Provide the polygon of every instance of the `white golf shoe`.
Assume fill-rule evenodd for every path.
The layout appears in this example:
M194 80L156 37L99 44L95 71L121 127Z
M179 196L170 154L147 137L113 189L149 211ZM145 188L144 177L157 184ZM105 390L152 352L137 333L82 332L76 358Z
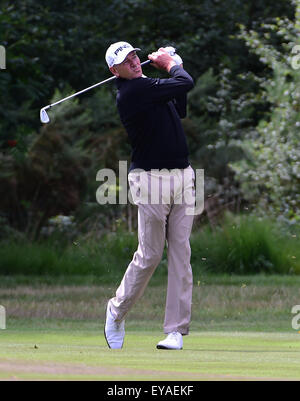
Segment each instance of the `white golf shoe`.
M157 349L161 349L178 350L182 349L183 345L182 334L178 332L171 332L173 333L169 333L165 340L160 341L157 345Z
M104 330L104 335L107 342L109 348L114 349L118 349L122 348L124 340L125 334L125 320L124 320L120 322L115 321L115 319L110 309L110 304L108 301L106 312L106 320Z

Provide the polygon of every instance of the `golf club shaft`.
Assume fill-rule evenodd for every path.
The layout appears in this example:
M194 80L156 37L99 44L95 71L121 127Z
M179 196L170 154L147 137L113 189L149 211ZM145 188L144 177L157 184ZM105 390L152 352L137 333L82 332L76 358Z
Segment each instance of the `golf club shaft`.
M116 76L113 76L105 80L95 84L87 88L73 94L67 97L49 105L43 108L45 110L54 106L60 103L70 99L81 94L90 90L96 87L113 80L117 78ZM147 60L147 61L141 63L141 66L148 64L152 61L151 60Z

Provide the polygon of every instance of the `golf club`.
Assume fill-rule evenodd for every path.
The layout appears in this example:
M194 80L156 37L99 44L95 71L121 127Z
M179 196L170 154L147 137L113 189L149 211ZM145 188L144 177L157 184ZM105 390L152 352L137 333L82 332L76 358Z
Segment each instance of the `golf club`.
M52 107L81 94L90 90L96 87L113 80L116 79L116 76L113 76L109 78L93 85L89 87L71 95L56 102L51 104L44 107L40 110L40 118L41 122L46 124L50 122L50 119L46 110L50 109ZM151 60L147 60L147 61L141 63L141 66L148 64L152 61Z

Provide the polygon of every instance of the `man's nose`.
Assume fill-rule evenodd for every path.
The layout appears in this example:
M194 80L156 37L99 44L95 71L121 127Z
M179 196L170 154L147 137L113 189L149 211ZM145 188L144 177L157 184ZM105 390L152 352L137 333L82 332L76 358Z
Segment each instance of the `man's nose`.
M138 60L133 60L132 59L131 64L132 67L136 67L138 64Z

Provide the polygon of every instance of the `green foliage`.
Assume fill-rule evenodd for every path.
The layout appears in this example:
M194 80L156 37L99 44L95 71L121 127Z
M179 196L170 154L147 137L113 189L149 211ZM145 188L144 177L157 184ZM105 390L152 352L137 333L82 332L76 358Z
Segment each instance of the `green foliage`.
M272 25L272 17L286 16L292 21L294 17L294 5L290 2L228 0L224 1L210 0L132 0L118 1L74 0L45 2L40 0L20 0L12 3L4 0L0 13L1 45L5 46L7 53L7 70L0 70L0 210L8 225L20 229L31 237L38 237L48 218L62 213L80 216L79 225L83 226L88 213L88 230L93 220L100 232L126 213L123 207L97 207L95 196L97 185L95 179L97 171L104 167L117 170L119 160L129 160L130 147L116 110L114 85L109 84L78 97L76 101L68 101L50 110L51 125L41 128L38 116L41 107L108 77L110 73L104 59L105 51L109 44L118 40L126 40L141 48L140 59L146 59L148 53L161 46L173 45L183 58L185 67L195 79L196 87L189 97L189 117L183 121L188 138L193 166L205 169L207 194L215 194L219 201L218 208L223 210L230 207L238 211L245 195L252 203L262 191L260 185L250 189L234 163L247 166L253 162L253 140L257 135L256 126L260 123L262 131L268 123L268 113L276 100L270 92L267 97L260 89L261 77L269 78L273 70L264 64L257 53L249 51L242 37L237 37L240 24L263 35L268 33L261 23ZM294 181L284 180L280 194L286 199L295 188ZM270 40L274 49L281 50L281 41L271 34ZM290 206L294 200L288 199L288 213L296 216L297 209ZM157 71L148 66L144 72L148 75L158 75ZM283 209L267 200L278 215ZM290 152L290 158L295 156L292 149L280 148L280 152ZM283 175L288 176L292 172L283 168ZM291 169L295 170L296 161L291 161ZM278 113L273 124L283 117ZM281 25L281 33L285 34L285 27ZM86 232L87 228L80 227L80 232ZM243 185L241 190L237 176Z
M0 274L4 275L11 274L42 275L72 275L77 274L90 275L94 275L101 278L105 282L112 282L120 280L126 269L136 246L136 236L127 234L120 236L112 234L107 236L103 236L99 241L91 240L87 242L75 241L63 247L61 242L52 241L46 242L30 242L26 241L8 242L5 241L1 243L0 252Z
M49 217L54 216L60 213L68 214L76 209L85 192L87 173L90 161L82 145L81 133L86 124L85 114L74 115L79 107L75 101L73 107L71 103L59 109L54 117L57 124L43 128L39 136L32 135L28 144L28 149L22 158L17 158L12 155L1 155L3 162L0 175L1 189L1 209L16 228L24 230L30 238L36 238ZM63 126L66 119L71 122Z
M189 139L189 146L191 150L191 156L192 166L205 169L205 179L206 197L214 196L218 204L216 208L220 210L230 208L238 212L242 208L243 194L240 189L233 170L230 164L245 159L245 153L241 145L246 134L250 135L254 130L259 118L267 108L256 94L257 84L250 81L250 79L235 75L230 69L223 66L218 75L214 75L213 70L210 69L197 79L195 87L189 95L189 115L188 120L184 122L184 127Z
M207 273L218 273L253 274L259 273L272 274L300 274L300 253L298 245L300 232L283 231L282 227L268 220L262 220L250 217L237 217L227 216L223 224L213 230L208 225L200 231L195 231L191 236L192 258L191 262L195 276ZM94 275L106 282L118 282L122 277L137 247L137 233L129 233L120 228L113 232L103 234L100 238L96 235L80 236L71 240L66 240L67 235L65 231L60 234L51 236L48 241L31 242L18 238L13 241L2 240L0 248L0 274L5 275L9 274L48 275ZM155 275L159 278L165 277L167 270L167 261L165 253Z
M295 1L297 8L294 22L284 18L277 18L273 24L263 25L265 32L263 36L254 31L247 31L242 27L240 37L244 39L249 47L272 72L270 77L257 78L260 83L263 97L271 106L268 118L263 119L258 123L256 135L248 136L242 145L247 157L240 162L233 165L246 196L251 202L259 207L258 212L265 211L274 216L295 223L299 222L300 208L300 142L299 123L300 115L299 104L300 94L299 90L300 78L299 71L292 68L291 63L292 47L299 43L300 28L298 24L300 16L300 1ZM277 49L270 41L275 36L281 43L281 48Z
M213 230L207 226L201 231L193 235L191 240L192 254L192 264L195 270L199 269L210 272L241 274L272 273L290 274L291 273L299 274L300 270L299 233L288 232L282 231L282 227L267 219L260 219L249 216L239 216L233 217L228 214L221 226Z
M230 37L238 30L236 23L242 23L249 26L260 20L266 21L273 16L292 14L292 8L289 2L274 2L270 0L261 0L254 5L240 0L217 1L213 0L192 1L166 0L125 0L121 2L116 0L106 0L101 2L94 0L74 0L45 2L40 0L32 0L9 2L5 0L2 4L0 16L1 37L0 42L7 49L7 69L0 72L0 106L1 135L9 135L14 138L22 125L30 131L39 129L38 112L43 105L49 104L56 88L63 90L69 86L79 90L103 79L109 74L104 58L106 48L110 43L120 40L126 40L133 43L142 49L141 58L146 58L148 53L161 46L174 45L182 56L188 70L196 79L212 66L215 72L219 70L219 65L227 59L237 72L242 66L247 65L247 51L243 43ZM259 64L254 62L257 69Z

